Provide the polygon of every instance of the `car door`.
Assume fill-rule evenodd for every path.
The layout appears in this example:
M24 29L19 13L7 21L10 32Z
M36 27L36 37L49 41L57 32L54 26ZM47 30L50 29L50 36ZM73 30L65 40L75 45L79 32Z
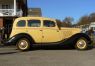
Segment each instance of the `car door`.
M61 41L61 39L62 39L60 35L61 35L61 33L57 26L57 25L54 21L48 20L43 20L43 35L42 42L45 43L51 43Z
M27 31L28 29L28 34L30 34L32 38L33 38L36 43L41 43L42 41L42 36L41 25L41 21L40 20L32 19L30 20L28 20L28 26Z

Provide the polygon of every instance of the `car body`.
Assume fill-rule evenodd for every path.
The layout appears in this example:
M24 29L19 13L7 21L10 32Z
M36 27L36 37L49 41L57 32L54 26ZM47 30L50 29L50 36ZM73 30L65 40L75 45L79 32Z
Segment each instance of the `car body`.
M18 18L14 21L11 34L10 33L10 38L8 39L6 43L8 44L9 43L13 44L14 42L20 50L26 50L30 48L30 46L35 45L41 45L39 44L44 45L50 44L48 45L53 44L61 44L59 43L63 44L68 43L66 44L71 44L75 46L76 46L77 41L81 39L85 40L83 42L90 45L91 44L91 40L90 40L89 36L85 35L87 34L81 33L81 29L75 28L69 28L61 26L62 24L61 22L57 22L57 20L49 18L39 17L21 17L19 18ZM21 45L23 47L24 44L28 45L27 46L21 49ZM87 45L85 48L82 49L86 49ZM79 49L81 48L76 47ZM23 42L20 42L21 41Z

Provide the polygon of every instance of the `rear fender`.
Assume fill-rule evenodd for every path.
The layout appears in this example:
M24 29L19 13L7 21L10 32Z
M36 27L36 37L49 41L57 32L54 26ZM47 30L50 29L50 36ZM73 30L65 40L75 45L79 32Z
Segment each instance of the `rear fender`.
M91 44L92 42L89 36L83 33L78 33L74 35L67 39L65 42L71 44L75 44L77 42L75 41L82 37L84 37L88 42L88 44Z

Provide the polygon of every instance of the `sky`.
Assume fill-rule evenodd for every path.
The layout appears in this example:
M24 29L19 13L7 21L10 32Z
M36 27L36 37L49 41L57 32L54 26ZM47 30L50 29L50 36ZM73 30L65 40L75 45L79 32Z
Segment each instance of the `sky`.
M75 23L79 20L81 16L88 15L94 12L95 12L95 0L28 0L28 7L31 8L41 8L42 9L42 13L43 17L48 17L62 20L66 17L73 17L75 21L73 22Z

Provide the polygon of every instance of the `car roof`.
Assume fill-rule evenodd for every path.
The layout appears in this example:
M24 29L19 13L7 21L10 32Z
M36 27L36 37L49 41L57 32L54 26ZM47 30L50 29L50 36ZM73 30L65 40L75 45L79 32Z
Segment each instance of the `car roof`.
M17 20L24 20L33 19L37 19L42 20L40 19L45 20L56 20L52 18L40 17L21 17L16 19Z

